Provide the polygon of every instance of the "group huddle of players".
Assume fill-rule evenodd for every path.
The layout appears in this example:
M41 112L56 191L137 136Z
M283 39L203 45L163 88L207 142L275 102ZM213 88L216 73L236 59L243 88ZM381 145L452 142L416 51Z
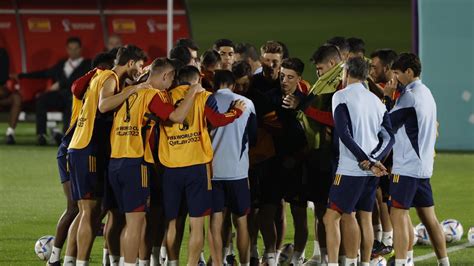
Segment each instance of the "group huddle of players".
M282 42L268 41L258 50L249 43L234 44L230 39L220 39L199 57L197 44L192 39L179 39L167 58L157 58L145 66L147 58L143 50L131 44L96 56L92 70L72 84L73 102L71 122L58 151L58 165L68 205L58 224L55 243L48 265L59 265L62 246L68 239L63 265L88 265L93 242L105 216L103 265L178 265L184 230L190 230L186 265L237 265L233 245L235 234L239 265L277 265L286 229L285 204L289 202L294 226L294 249L289 265L369 265L371 258L394 254L396 265L413 265L413 231L408 210L414 206L428 231L441 266L449 265L444 238L436 217L429 179L432 175L436 134L436 105L430 91L420 80L421 64L417 56L410 53L398 54L390 49L380 49L365 57L364 41L357 38L334 37L316 49L311 58L317 77L314 86L302 79L305 65L301 59L290 57L287 47ZM307 260L304 253L308 237L307 201L314 203L315 235L313 256ZM259 232L263 238L264 252L260 257L257 245ZM204 241L209 246L210 256L206 263L203 254ZM184 228L188 216L190 228Z

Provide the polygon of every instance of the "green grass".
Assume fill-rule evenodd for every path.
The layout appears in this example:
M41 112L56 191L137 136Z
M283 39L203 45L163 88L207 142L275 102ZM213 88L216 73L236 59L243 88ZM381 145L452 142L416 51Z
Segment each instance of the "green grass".
M37 259L34 253L34 243L39 237L49 234L54 235L56 222L65 205L65 201L59 180L55 157L57 148L53 146L39 147L34 145L34 125L22 122L18 127L17 137L18 145L14 146L7 146L0 143L0 265L45 265ZM470 226L474 226L474 199L471 194L473 190L472 179L474 171L474 154L467 154L439 153L436 158L435 171L432 181L438 219L455 218L461 222L466 233ZM451 262L455 265L474 263L474 248L470 247L463 250L450 254ZM103 240L100 236L94 244L91 260L94 264L101 262ZM288 209L287 214L287 232L284 243L291 243L293 235L292 220ZM415 246L415 257L432 252L431 246ZM314 232L311 226L306 255L310 256L313 249ZM181 254L181 262L186 261L187 234L186 234ZM417 265L431 265L437 261L433 259L417 263ZM309 225L313 224L314 219L312 214L308 210ZM416 215L412 212L413 224L419 223ZM4 132L6 124L0 123L0 132ZM261 237L259 243L260 250L263 250ZM467 242L465 236L461 243Z

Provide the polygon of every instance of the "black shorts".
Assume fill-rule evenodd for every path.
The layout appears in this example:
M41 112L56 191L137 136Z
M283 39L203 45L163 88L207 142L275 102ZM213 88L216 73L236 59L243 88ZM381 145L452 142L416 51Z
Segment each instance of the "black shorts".
M306 206L307 204L306 194L304 190L305 183L303 175L303 163L294 159L273 158L266 161L264 174L260 175L259 178L260 193L261 197L260 202L263 204L269 204L280 205L282 199L292 204L299 206Z
M308 155L305 161L306 170L307 176L307 186L305 186L306 195L308 200L316 204L321 204L325 205L328 201L329 192L334 176L331 170L332 165L321 165L319 162L319 155L317 151L311 151Z

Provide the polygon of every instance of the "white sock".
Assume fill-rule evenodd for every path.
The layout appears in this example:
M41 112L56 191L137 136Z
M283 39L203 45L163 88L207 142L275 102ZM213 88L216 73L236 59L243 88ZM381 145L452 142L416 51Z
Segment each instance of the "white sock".
M281 251L279 250L277 250L276 254L275 259L278 263L279 259L279 258L281 254Z
M89 264L89 262L88 261L76 260L76 266L88 266Z
M316 240L315 239L314 244L313 256L320 256L321 254L319 243L320 242Z
M120 260L120 256L116 256L112 255L109 254L109 261L111 266L119 266Z
M380 242L382 241L382 235L383 229L381 224L378 224L373 226L374 231L374 235L375 239L376 240Z
M368 262L361 262L361 264L359 265L364 266L370 266L370 263Z
M438 260L438 265L441 266L450 266L449 258L447 257L443 258Z
M413 252L413 250L409 250L407 253L407 260L410 259L413 261L414 250Z
M53 246L52 252L50 258L49 257L49 262L52 263L56 262L60 260L61 248L56 248L58 247ZM7 129L7 133L8 135L8 131Z
M151 265L160 264L160 246L153 246L152 248L152 252L150 258L150 263Z
M104 248L103 249L103 256L102 260L103 258L102 264L105 265L109 264L109 254L108 249Z
M125 261L124 266L136 266L136 263L126 263Z
M327 266L339 266L339 263L327 263Z
M266 259L268 266L277 266L277 262L276 253L268 253L264 254L264 256Z
M252 245L251 248L250 253L250 257L253 258L259 258L258 246L256 245Z
M139 260L139 264L137 265L142 266L150 266L150 261L148 260Z
M407 259L395 259L395 266L406 266L407 262Z
M204 261L205 263L206 260L204 255L204 251L201 251L200 256L200 261Z
M230 252L228 247L224 247L222 253L223 251L223 258L225 259L226 256L229 255Z
M292 256L290 264L292 264L296 265L299 259L302 257L303 253L303 252L294 251Z
M121 256L119 260L119 266L123 266L124 264L124 257Z
M8 136L9 135L13 135L14 136L15 134L15 130L13 128L9 127L8 127L6 131L6 135Z
M160 251L160 256L161 258L166 259L167 255L167 251L165 246L161 246Z
M178 266L178 260L174 260L172 261L168 261L168 264L166 265L171 266Z
M71 266L76 265L76 257L69 256L65 256L64 259L63 265L66 266Z
M383 232L382 235L382 243L386 246L393 246L393 230L388 232Z
M347 266L357 266L358 264L357 258L346 258L345 261L344 265Z

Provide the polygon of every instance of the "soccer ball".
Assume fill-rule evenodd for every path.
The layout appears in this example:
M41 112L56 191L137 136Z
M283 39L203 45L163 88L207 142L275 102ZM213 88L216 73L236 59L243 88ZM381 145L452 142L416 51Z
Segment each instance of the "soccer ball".
M48 236L44 236L37 240L35 244L35 252L39 259L43 261L49 260L49 259L51 255L55 237L50 235L46 235Z
M471 245L474 245L474 227L470 227L468 233L468 240Z
M415 236L418 240L417 239L417 243L424 245L431 245L430 239L426 228L422 223L419 223L415 228Z
M463 228L459 221L458 221L454 219L448 219L441 222L445 237L447 243L452 243L457 242L462 239L463 232Z
M387 266L387 261L383 256L379 256L375 258L373 258L370 262L370 266Z
M292 258L294 250L294 245L291 243L286 243L288 244L284 244L282 248L280 250L280 254L278 260L278 264L281 265L285 265L289 264Z

